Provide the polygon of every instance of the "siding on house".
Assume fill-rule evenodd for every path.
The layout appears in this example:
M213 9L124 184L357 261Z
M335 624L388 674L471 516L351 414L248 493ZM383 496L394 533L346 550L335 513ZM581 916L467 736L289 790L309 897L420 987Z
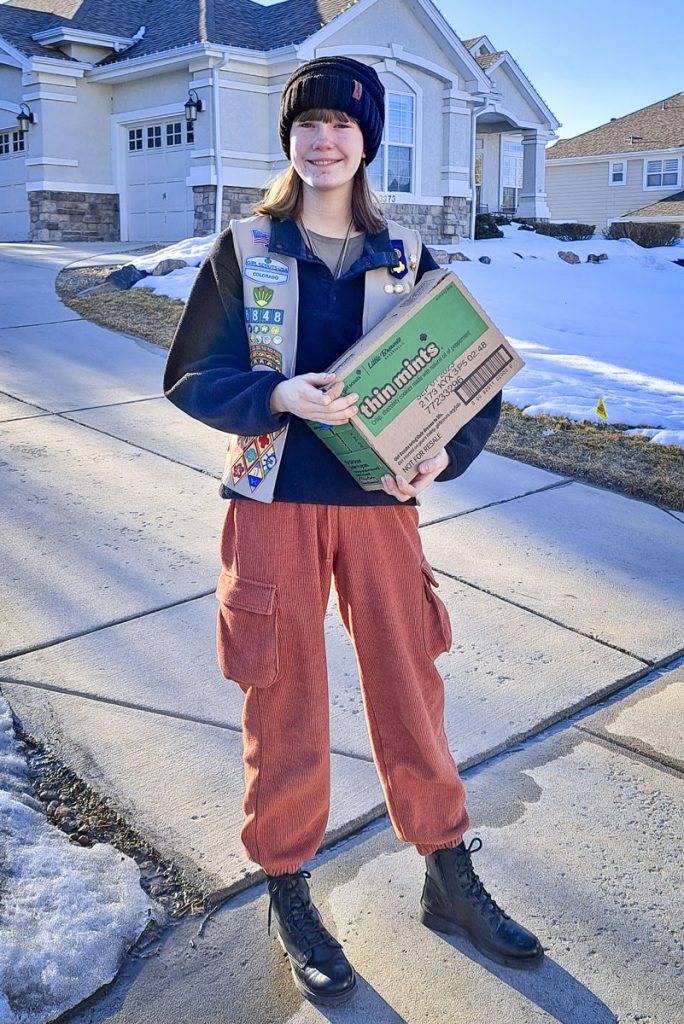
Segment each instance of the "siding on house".
M610 157L605 156L581 163L559 165L555 160L546 160L546 181L547 201L552 221L571 220L595 225L598 230L605 228L610 220L622 217L625 213L655 201L676 190L676 186L668 186L662 189L643 190L644 158L630 158L625 160L627 167L627 179L625 185L609 185L609 175ZM660 159L660 154L654 151L647 159ZM672 157L671 153L663 155Z

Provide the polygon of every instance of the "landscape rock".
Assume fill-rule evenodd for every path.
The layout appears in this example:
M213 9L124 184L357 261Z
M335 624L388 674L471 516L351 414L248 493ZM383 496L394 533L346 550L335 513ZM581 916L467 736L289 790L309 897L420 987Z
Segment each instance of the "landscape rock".
M470 261L470 257L461 252L457 252L449 254L449 263L455 262L466 261Z
M491 258L487 256L481 256L478 261L484 264L490 264L491 262Z
M572 264L579 264L581 261L580 257L576 254L570 251L558 251L558 256L567 263Z
M106 282L111 282L117 288L121 290L127 290L148 275L148 271L140 270L132 264L128 264L106 276Z
M428 247L431 254L435 260L437 264L441 265L449 263L449 254L445 250L436 248Z
M186 261L181 259L166 259L159 262L152 272L152 276L164 276L178 269L184 268L188 265Z
M598 255L594 254L589 254L587 257L587 263L595 263L597 264L609 259L606 253Z

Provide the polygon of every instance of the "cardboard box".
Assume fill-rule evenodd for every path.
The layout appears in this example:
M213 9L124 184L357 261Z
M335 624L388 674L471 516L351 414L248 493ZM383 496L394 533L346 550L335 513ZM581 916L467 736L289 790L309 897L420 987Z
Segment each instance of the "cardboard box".
M386 473L414 478L419 463L444 446L525 364L463 285L452 272L436 270L426 273L418 284L379 324L347 350L327 370L337 373L339 380L321 390L342 394L359 393L358 414L347 423L329 427L308 419L307 424L342 463L365 491L382 489L381 478Z

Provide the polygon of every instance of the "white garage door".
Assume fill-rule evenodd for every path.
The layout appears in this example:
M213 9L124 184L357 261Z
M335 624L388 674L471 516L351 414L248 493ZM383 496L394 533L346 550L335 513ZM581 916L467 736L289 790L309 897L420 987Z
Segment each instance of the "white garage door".
M190 156L193 139L192 127L183 120L164 121L128 126L126 130L127 158L127 191L129 240L172 241L191 236L193 232L193 193L186 183L190 167Z
M29 239L29 221L24 148L25 144L23 133L13 129L5 130L0 129L0 241L19 241Z

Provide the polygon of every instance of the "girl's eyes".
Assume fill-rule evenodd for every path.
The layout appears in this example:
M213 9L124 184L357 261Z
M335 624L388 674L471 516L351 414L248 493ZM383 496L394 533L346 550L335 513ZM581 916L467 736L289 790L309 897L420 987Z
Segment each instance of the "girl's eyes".
M315 122L305 121L296 122L301 127L310 128L314 126ZM335 122L333 127L340 128L348 128L350 123L346 122Z

